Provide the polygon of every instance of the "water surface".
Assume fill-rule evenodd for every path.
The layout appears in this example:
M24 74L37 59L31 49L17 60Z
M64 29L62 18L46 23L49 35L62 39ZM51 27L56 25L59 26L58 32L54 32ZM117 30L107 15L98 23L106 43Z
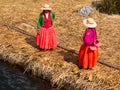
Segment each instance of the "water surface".
M16 68L16 67L7 63L1 62L0 60L0 90L53 90L48 82L42 79L33 78L28 75L24 74L23 73L20 69L21 68Z

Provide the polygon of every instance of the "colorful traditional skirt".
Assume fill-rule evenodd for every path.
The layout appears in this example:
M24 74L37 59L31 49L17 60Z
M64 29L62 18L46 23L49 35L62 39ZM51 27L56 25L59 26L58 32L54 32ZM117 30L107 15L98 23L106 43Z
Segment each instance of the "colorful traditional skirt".
M79 52L79 58L78 63L79 67L86 68L93 68L96 64L98 57L98 48L95 50L94 51L90 50L90 46L86 46L82 45Z
M56 33L53 26L47 29L43 27L40 27L39 34L36 35L36 42L37 46L38 46L42 49L46 49L44 50L48 49L52 49L56 47L57 45L57 40Z

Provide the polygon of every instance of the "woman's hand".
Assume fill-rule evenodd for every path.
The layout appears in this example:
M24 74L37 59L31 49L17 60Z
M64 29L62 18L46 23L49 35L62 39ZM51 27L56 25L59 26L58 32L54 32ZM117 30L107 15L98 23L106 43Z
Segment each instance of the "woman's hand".
M37 31L37 34L41 34L39 32L39 28Z
M103 43L98 42L94 45L99 48L102 44Z

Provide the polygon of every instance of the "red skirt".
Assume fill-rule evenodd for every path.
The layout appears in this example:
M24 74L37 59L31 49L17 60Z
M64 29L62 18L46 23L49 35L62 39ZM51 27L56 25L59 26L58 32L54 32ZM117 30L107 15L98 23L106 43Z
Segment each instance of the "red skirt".
M37 46L38 46L42 49L46 49L44 50L48 49L52 49L56 47L57 45L57 40L56 33L53 26L47 29L43 27L40 27L39 34L36 35L36 42Z
M98 57L98 48L94 51L90 50L90 46L86 46L82 45L79 52L79 58L78 63L79 67L86 68L92 68L96 65Z

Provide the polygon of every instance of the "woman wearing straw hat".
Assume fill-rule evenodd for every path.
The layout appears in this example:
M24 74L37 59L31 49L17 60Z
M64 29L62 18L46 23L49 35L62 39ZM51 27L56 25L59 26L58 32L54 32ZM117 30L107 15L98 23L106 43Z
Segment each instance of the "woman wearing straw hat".
M96 27L97 25L93 18L89 18L84 20L83 19L83 23L87 28L83 36L83 44L81 45L79 53L79 57L78 64L80 68L91 69L95 66L98 58L98 48L101 44L98 42L96 32Z
M49 7L48 3L47 5L46 3L42 9L42 12L39 17L38 21L37 26L38 31L36 37L36 42L37 46L38 46L42 49L46 50L50 49L54 49L57 45L57 41L55 29L54 30L53 23L55 18L55 14L50 10L53 10Z

